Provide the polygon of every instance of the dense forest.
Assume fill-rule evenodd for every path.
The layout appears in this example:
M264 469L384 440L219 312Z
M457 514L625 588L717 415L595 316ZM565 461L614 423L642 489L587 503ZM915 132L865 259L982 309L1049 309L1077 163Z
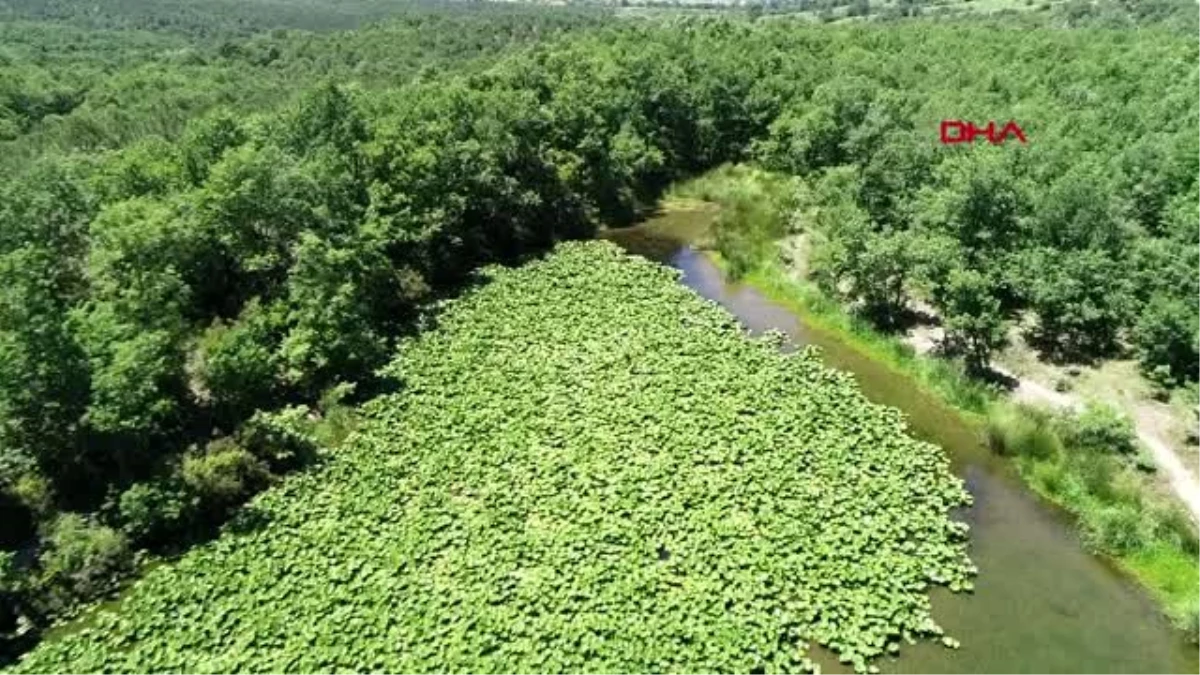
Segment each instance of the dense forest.
M310 32L310 28L351 27L384 14L383 3L232 5L218 23L189 15L191 3L145 3L103 17L71 3L0 4L0 151L0 511L4 520L0 620L6 633L23 634L110 590L137 562L136 550L168 551L207 535L250 495L316 456L312 425L346 401L373 393L400 337L422 327L423 308L470 282L478 265L521 261L564 239L589 237L597 226L632 223L674 181L734 160L804 178L796 212L813 224L814 266L824 287L885 326L899 322L914 296L934 304L972 367L983 368L1014 315L1032 313L1039 344L1061 359L1088 359L1132 348L1148 373L1169 388L1193 383L1197 372L1197 41L1171 23L1149 22L1137 31L1084 27L1069 30L984 20L819 26L800 21L716 17L615 19L598 12L490 8L412 10L384 23L348 32ZM940 145L939 122L945 119L1018 121L1029 143Z
M36 4L0 24L0 173L21 168L40 155L61 150L95 152L115 148L145 137L174 138L194 116L222 107L243 112L268 109L323 78L376 89L450 68L460 71L482 65L506 49L598 23L603 15L586 10L543 13L535 17L518 7L485 5L468 12L434 4L427 7L385 2L393 19L354 31L311 31L294 27L342 25L328 14L349 11L353 4L237 3L196 11L191 3L132 2L128 12L90 12L80 3ZM46 14L61 20L53 22L36 20Z

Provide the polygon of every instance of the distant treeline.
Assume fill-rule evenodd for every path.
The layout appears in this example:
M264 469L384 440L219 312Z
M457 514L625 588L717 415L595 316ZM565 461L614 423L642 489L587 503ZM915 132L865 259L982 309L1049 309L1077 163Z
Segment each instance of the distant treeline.
M299 87L323 78L369 86L386 86L449 68L460 70L470 63L482 64L513 46L547 39L564 32L599 24L606 15L600 10L556 10L494 4L414 4L395 2L362 3L387 12L390 20L355 31L299 30L313 26L326 29L340 25L315 18L310 22L291 19L290 9L344 13L355 4L236 2L221 12L223 4L139 0L99 8L85 3L30 3L7 21L0 1L0 174L27 164L34 157L55 150L97 151L117 148L144 136L176 137L190 119L219 106L240 110L264 110L287 100ZM178 30L165 30L195 14L195 26L186 23ZM33 21L42 16L56 17L56 21Z
M285 104L258 108L235 96L196 118L161 127L157 117L196 74L182 63L153 63L178 89L130 85L137 98L113 100L108 140L91 149L67 135L0 185L0 501L7 552L0 559L3 628L43 624L81 599L105 592L131 564L131 549L166 548L206 532L251 493L313 455L303 424L322 412L297 406L344 395L348 381L368 393L376 369L389 359L398 335L419 328L423 307L469 280L480 263L519 261L563 238L589 237L597 223L628 224L672 182L727 161L750 161L804 178L806 203L822 237L827 282L885 321L897 314L911 290L909 270L962 316L1033 311L1047 343L1080 354L1102 354L1132 339L1148 370L1174 383L1196 376L1197 43L1165 30L1036 30L997 23L812 26L803 22L718 19L606 22L547 12L500 19L520 49L492 64L411 77L414 68L399 68L391 86L377 60L414 54L391 30L433 45L431 60L485 37L488 15L423 22L327 36L267 36L234 43L218 72L244 74L224 91L253 90L258 50L279 46L281 71L313 76L266 79L271 99L296 92ZM937 123L944 118L1018 120L1031 140L1027 146L940 146ZM152 66L132 55L116 76ZM583 27L550 43L532 38ZM120 62L121 49L96 48Z
M480 18L493 19L507 15L528 13L518 3L495 3L482 0L271 0L207 0L200 2L189 0L106 0L100 3L89 3L76 0L0 0L0 21L22 20L47 21L93 30L151 31L185 36L198 39L224 39L250 36L281 29L324 31L355 29L380 20L402 16L473 12ZM571 14L570 10L560 10L549 21Z

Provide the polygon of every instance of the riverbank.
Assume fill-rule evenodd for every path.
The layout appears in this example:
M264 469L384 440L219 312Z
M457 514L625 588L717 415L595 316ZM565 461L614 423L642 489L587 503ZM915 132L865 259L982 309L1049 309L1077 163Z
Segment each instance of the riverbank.
M1086 490L1073 487L1072 463L1060 457L1017 456L1013 459L1025 483L1044 499L1066 510L1075 518L1089 546L1097 553L1108 557L1149 592L1175 624L1196 640L1198 631L1197 598L1200 581L1195 551L1188 551L1190 542L1179 540L1178 528L1191 529L1188 523L1157 524L1141 535L1137 545L1118 545L1095 533L1122 526L1120 519L1129 517L1129 508L1121 512ZM849 345L869 357L911 378L918 387L944 401L973 425L982 436L990 418L1016 403L999 389L969 378L957 364L919 353L899 337L883 334L865 321L854 316L809 283L793 278L775 259L769 259L743 275L741 281L821 329L836 333ZM1139 509L1158 512L1151 495L1143 495L1137 486L1127 483L1116 487L1135 499ZM726 263L716 251L708 253L718 267ZM1107 475L1107 482L1115 482L1113 475ZM1060 448L1063 440L1054 439Z

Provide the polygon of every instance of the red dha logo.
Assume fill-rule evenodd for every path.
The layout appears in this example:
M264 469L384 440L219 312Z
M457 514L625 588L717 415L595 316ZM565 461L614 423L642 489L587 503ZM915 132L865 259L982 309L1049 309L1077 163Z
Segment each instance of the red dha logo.
M1023 131L1015 121L1010 120L997 135L996 130L996 123L990 120L984 128L976 127L973 123L956 120L942 120L940 130L941 143L945 144L968 143L974 142L977 136L984 135L991 144L1002 144L1012 133L1024 145L1027 141ZM956 134L951 135L952 129Z

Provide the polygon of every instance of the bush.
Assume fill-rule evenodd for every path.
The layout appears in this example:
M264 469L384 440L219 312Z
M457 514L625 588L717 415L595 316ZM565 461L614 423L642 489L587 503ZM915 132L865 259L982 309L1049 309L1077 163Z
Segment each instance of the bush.
M319 400L318 407L321 413L321 420L313 427L312 436L324 447L337 447L352 432L357 425L356 409L345 400L352 395L356 387L355 383L340 383L324 392Z
M1092 547L1111 554L1122 555L1135 551L1145 543L1145 535L1141 511L1136 506L1123 504L1114 506L1103 507L1089 517L1084 518L1086 525L1085 538Z
M1172 387L1195 379L1200 363L1194 302L1156 294L1144 307L1134 327L1131 337L1143 370L1150 378L1167 387Z
M1063 496L1068 487L1067 476L1062 465L1057 462L1037 462L1032 468L1034 484L1039 487L1041 491L1052 498L1057 499Z
M995 406L989 411L986 427L986 434L989 445L994 452L1007 456L1022 456L1045 460L1060 456L1062 452L1062 445L1052 426L1050 418L1045 412L1026 406L1001 406Z
M317 455L317 441L313 434L313 423L307 419L311 412L306 406L291 406L275 412L258 412L243 424L238 434L239 443L255 457L265 462L274 471L293 469L311 462Z
M1154 514L1154 532L1155 536L1174 545L1193 556L1200 554L1200 537L1197 532L1196 526L1187 514L1177 507L1170 505L1159 508Z
M265 485L269 474L264 463L228 436L209 443L203 452L186 454L180 467L180 477L187 488L199 501L201 508L215 518L223 517L228 511Z
M122 533L75 513L61 513L51 524L42 539L42 551L39 559L40 569L40 583L53 610L60 611L77 603L95 599L115 589L121 576L131 569L133 561L127 539Z
M117 501L117 516L120 527L134 542L144 545L159 543L186 528L195 513L196 501L179 487L165 481L134 484L122 493Z
M1113 458L1105 455L1088 452L1072 452L1067 455L1067 468L1070 473L1075 476L1089 494L1105 503L1111 503L1119 501L1114 479L1117 465Z
M1062 437L1068 445L1093 452L1132 455L1136 449L1134 426L1128 418L1109 406L1091 403L1087 405L1084 411L1075 416L1062 418L1059 422Z
M272 318L256 300L249 303L236 323L228 324L218 321L208 328L200 338L189 365L192 385L199 397L215 407L223 419L243 419L259 406L267 407L275 390L278 369L274 351L277 340L272 334Z
M793 207L794 180L781 174L772 173L741 165L724 165L715 170L672 189L669 197L698 199L719 204L722 210L713 224L714 245L727 262L727 271L732 278L738 279L754 269L767 259L773 251L776 240L786 234L788 217Z

